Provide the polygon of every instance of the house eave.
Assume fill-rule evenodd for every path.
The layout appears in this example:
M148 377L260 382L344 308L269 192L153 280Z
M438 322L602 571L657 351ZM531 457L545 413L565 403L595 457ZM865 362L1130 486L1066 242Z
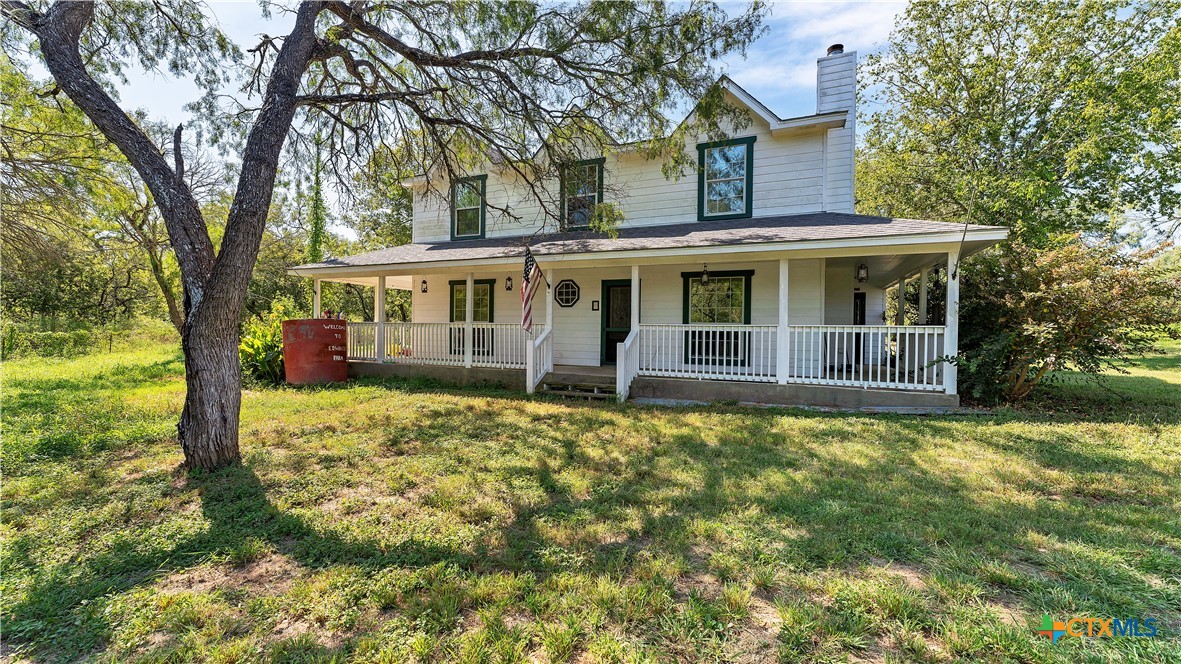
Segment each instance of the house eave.
M773 258L802 258L878 255L898 253L942 252L963 246L965 256L1005 240L1009 234L1007 228L970 229L965 235L961 230L933 233L900 234L888 236L775 242L703 245L637 250L612 250L572 253L535 254L539 263L568 265L625 264L641 261L652 263L698 262L703 255L761 260ZM510 255L483 258L346 266L293 267L288 270L288 274L310 278L337 279L362 276L446 272L469 268L504 266L519 266L522 256Z

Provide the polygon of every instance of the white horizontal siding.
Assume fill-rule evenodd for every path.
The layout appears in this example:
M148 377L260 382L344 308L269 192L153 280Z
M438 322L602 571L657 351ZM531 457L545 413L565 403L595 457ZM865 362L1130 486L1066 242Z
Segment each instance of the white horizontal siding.
M411 277L412 289L413 322L430 322L437 323L450 321L450 281L465 281L467 273L416 275ZM493 287L493 323L519 323L521 319L521 301L520 297L521 271L514 267L511 272L502 271L474 273L474 280L495 279ZM540 290L534 301L534 323L541 323L545 321L544 305L545 301L544 290ZM514 291L504 291L505 278L512 275ZM420 284L424 278L428 283L428 293L420 293Z
M822 131L773 137L766 122L755 118L747 128L733 133L734 137L757 137L753 149L753 217L759 217L814 212L824 210L825 174L830 178L828 186L830 192L849 190L845 198L830 196L830 200L846 200L851 210L851 186L834 186L832 174L851 174L851 168L834 160L833 155L843 149L838 135L836 145L830 132L827 160ZM697 220L698 177L692 170L675 179L666 179L659 163L633 153L609 156L605 165L605 200L618 205L623 215L623 226L643 226L692 222ZM544 221L542 210L527 188L513 177L488 171L486 237L520 236L533 233ZM450 240L450 209L448 201L442 196L426 195L421 188L415 191L414 218L414 242L433 242ZM695 140L685 144L686 153L696 160L697 152ZM509 208L516 218L496 208Z

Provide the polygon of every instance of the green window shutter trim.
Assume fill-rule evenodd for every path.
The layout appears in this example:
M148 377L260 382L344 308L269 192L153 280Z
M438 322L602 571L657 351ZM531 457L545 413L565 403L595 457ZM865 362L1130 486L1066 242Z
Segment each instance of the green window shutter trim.
M744 277L743 324L751 325L751 310L752 294L751 284L754 270L734 270L730 271L710 271L711 278L736 277ZM682 272L681 276L683 280L683 307L682 318L683 324L690 324L690 283L692 279L700 279L703 273L699 271L695 272Z
M495 308L494 303L496 279L480 279L473 281L473 286L478 285L489 285L489 319L489 323L494 322L494 316ZM455 316L455 286L466 286L466 280L453 280L449 282L449 318L450 322L457 322Z
M698 221L748 218L752 217L754 191L753 186L753 146L756 141L757 137L751 136L697 144L698 156L698 182L697 213ZM705 215L706 196L705 177L705 151L710 148L730 146L731 145L746 145L745 202L745 212L722 215Z
M566 217L567 211L565 182L567 169L575 168L580 166L597 165L597 202L602 204L604 193L604 173L605 157L598 158L578 161L562 165L559 174L559 222L561 230L573 230L586 229L586 226L566 228Z
M457 179L452 183L450 201L450 240L484 239L486 232L486 194L487 174ZM478 182L480 199L480 212L479 233L474 235L456 235L457 222L456 211L456 189L459 184Z

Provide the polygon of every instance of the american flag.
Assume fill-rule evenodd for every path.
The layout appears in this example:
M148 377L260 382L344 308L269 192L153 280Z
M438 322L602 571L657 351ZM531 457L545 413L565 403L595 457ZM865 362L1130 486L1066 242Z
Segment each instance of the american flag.
M542 279L542 274L535 258L526 246L523 276L523 284L521 289L522 305L522 328L528 332L532 332L532 299Z

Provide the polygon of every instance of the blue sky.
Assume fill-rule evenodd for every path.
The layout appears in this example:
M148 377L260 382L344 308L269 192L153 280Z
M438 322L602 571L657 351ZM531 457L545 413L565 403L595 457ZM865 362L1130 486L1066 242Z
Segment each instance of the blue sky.
M772 3L767 32L752 47L745 58L736 55L723 63L731 77L783 118L815 113L815 75L816 59L823 56L828 45L839 42L863 56L881 47L887 40L895 15L906 6L903 1L857 2L784 1ZM187 121L189 114L182 107L200 96L192 81L174 79L162 73L129 72L129 83L119 89L122 100L128 106L145 109L151 117L168 120L172 124ZM264 19L255 0L209 2L223 30L244 49L256 46L260 34L280 35L287 32L293 19L290 14L275 11L269 19ZM723 3L738 11L741 3Z

